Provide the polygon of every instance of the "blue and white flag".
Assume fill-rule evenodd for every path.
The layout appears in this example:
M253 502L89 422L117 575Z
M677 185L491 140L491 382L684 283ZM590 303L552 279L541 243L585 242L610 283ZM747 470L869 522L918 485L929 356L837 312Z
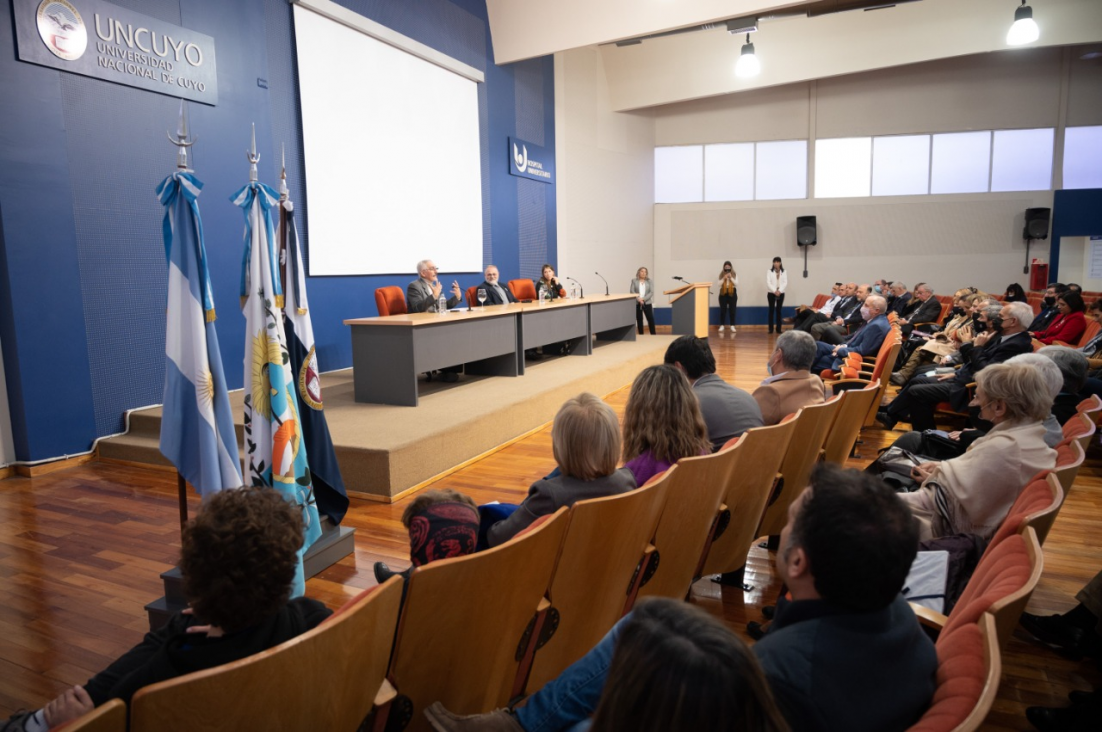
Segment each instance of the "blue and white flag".
M324 412L320 374L306 288L305 271L292 202L285 200L280 205L284 213L282 229L286 279L284 308L287 342L292 371L296 376L299 413L319 512L329 518L335 526L339 524L347 511L349 503Z
M319 516L314 496L295 392L295 378L291 368L281 309L284 303L274 245L276 241L271 209L279 202L275 191L261 183L250 182L230 199L244 211L246 224L242 279L242 306L246 321L244 365L244 426L246 452L246 480L252 485L272 486L301 508L306 533L291 593L296 597L304 594L305 582L302 561L305 552L321 534Z
M215 313L207 265L201 218L196 200L203 184L190 172L177 171L161 182L156 192L165 209L163 232L168 268L165 381L159 450L203 497L224 489L240 487L242 483L238 446L214 321Z

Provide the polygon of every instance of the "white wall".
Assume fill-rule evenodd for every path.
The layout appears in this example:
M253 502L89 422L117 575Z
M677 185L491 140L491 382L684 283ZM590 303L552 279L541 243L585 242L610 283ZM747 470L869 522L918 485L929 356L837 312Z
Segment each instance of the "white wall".
M0 345L0 467L15 460L15 454L7 393L2 350L2 345Z
M653 197L654 124L650 113L615 113L609 109L607 84L598 50L582 49L555 55L555 70L558 261L560 275L579 279L587 293L604 292L604 285L594 272L605 275L613 292L625 292L638 266L653 268Z
M1088 278L1090 254L1090 238L1085 237L1061 237L1061 256L1060 277L1062 282L1074 282L1080 284L1084 290L1096 292L1102 291L1102 278Z

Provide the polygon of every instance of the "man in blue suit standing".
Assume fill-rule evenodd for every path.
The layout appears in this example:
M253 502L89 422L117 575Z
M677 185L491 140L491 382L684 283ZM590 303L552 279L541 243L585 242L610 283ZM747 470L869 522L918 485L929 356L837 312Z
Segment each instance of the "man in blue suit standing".
M890 325L885 312L887 307L885 298L879 295L868 295L861 309L861 315L866 323L842 344L835 346L822 341L818 342L816 359L813 365L813 372L826 369L839 370L849 353L857 352L866 357L877 353L890 329Z

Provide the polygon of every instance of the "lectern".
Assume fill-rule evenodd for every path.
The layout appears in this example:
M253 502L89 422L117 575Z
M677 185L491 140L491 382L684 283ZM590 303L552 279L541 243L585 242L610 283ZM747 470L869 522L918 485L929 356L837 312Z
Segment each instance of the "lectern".
M672 332L676 335L693 335L704 338L708 336L709 287L711 283L688 283L682 286L662 293L671 297L672 311Z

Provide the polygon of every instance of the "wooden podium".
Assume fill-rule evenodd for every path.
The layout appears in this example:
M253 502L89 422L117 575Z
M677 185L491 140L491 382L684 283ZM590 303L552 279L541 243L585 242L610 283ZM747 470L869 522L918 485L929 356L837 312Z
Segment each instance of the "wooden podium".
M670 301L672 305L672 332L676 335L693 335L703 338L708 336L709 289L711 282L703 283L688 283L682 286L662 293L671 297Z

